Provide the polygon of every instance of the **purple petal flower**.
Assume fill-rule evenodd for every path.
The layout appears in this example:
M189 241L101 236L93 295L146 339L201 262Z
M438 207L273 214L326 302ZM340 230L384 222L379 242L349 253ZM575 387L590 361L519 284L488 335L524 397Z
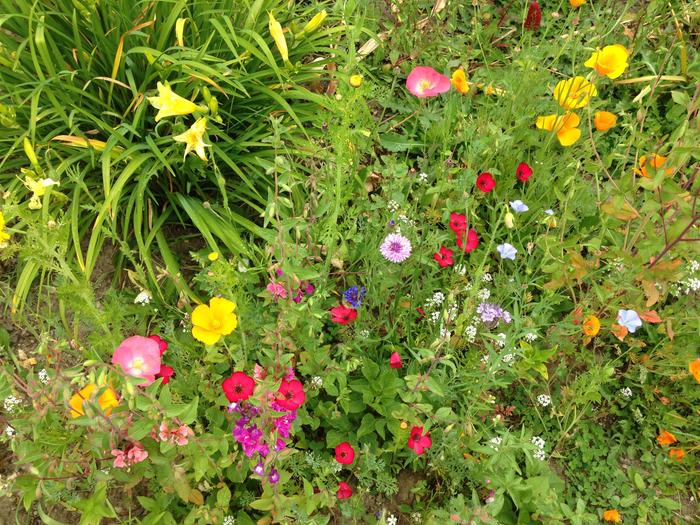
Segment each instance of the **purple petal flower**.
M380 247L380 251L385 258L391 262L396 263L400 263L406 260L411 254L412 247L410 241L405 237L399 234L388 234L385 238Z

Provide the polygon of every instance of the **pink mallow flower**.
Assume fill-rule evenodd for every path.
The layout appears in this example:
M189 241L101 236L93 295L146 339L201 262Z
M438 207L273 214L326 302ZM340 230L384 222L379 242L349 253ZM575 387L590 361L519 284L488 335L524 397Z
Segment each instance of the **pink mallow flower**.
M126 374L134 377L143 378L145 381L140 384L144 386L150 385L155 379L161 368L161 357L159 345L157 342L149 338L137 335L125 339L114 352L112 360L112 364L119 365Z
M452 85L449 78L439 73L431 67L419 66L414 68L408 76L406 82L406 86L410 93L420 98L426 98L436 96L449 90Z
M171 442L179 446L184 446L188 444L189 437L194 435L193 431L186 425L182 425L171 431L166 423L162 422L159 427L158 438L162 441L167 442Z
M286 299L287 295L287 292L284 286L280 283L272 281L268 284L266 288L268 292L272 295L273 299L276 301L280 299Z
M124 451L118 449L114 449L110 452L114 456L113 467L116 468L126 468L143 461L148 458L148 452L142 447L140 443L134 443L126 447Z

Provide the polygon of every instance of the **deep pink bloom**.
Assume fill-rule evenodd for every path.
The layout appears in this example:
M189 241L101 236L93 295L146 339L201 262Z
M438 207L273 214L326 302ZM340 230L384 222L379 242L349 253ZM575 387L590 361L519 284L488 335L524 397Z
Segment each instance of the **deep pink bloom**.
M351 497L353 493L351 486L347 483L342 481L338 483L337 498L340 500L347 499Z
M115 351L112 359L112 363L120 366L125 373L134 377L143 378L145 381L141 383L142 387L151 384L155 379L155 375L160 371L161 365L161 356L159 346L157 342L149 338L137 335L128 338L123 341Z
M466 234L466 244L464 241L464 232L457 233L457 243L458 247L464 251L465 253L469 253L478 247L479 241L477 233L474 229L470 229Z
M466 231L467 227L466 216L462 214L456 213L451 213L450 218L450 228L457 234Z
M168 347L168 343L159 336L157 335L150 335L152 336L148 336L148 338L158 343L160 353L161 357L167 349Z
M335 307L330 310L332 322L337 323L342 325L346 325L353 321L357 318L357 309L347 307L343 305L340 305Z
M525 162L521 162L516 169L516 176L519 181L525 182L533 175L533 171L531 167Z
M271 294L274 300L285 299L287 296L287 292L283 285L277 282L271 282L266 287L267 291Z
M389 360L391 368L395 369L399 369L403 367L401 358L398 352L393 352L391 355Z
M496 185L496 182L491 173L487 172L483 172L477 177L476 182L477 187L483 192L487 193L494 189Z
M160 370L156 377L157 378L163 378L162 383L164 385L169 383L170 378L174 376L174 370L172 367L162 364L161 365Z
M432 446L432 440L429 435L429 431L423 434L423 427L417 426L413 426L408 439L408 447L414 451L417 455L421 455Z
M542 15L539 3L536 1L531 1L524 24L525 28L530 30L537 31L540 27Z
M296 410L305 402L305 395L301 381L295 380L288 381L290 380L283 379L277 393L276 398L277 403L286 410Z
M256 381L261 381L265 379L267 375L267 371L268 370L256 363L254 367L254 374L253 376Z
M338 463L348 465L353 463L355 456L355 452L352 446L347 442L343 442L338 445L335 449L335 458Z
M447 248L443 246L439 250L439 252L433 255L434 260L438 263L441 268L445 268L445 267L453 265L453 254L454 254L453 250Z
M430 67L423 66L419 66L414 68L408 76L406 81L406 85L409 92L417 97L422 98L432 97L448 91L451 87L451 83L449 78L439 73Z
M229 402L237 402L248 399L252 395L255 384L255 380L243 372L233 372L231 376L223 381L222 388Z

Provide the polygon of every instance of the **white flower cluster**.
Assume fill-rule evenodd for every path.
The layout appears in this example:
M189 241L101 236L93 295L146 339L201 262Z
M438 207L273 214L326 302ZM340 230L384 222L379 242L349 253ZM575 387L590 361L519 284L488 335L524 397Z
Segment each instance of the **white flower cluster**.
M233 516L229 515L225 517L223 521L223 525L234 525L235 523L235 519Z
M551 396L544 394L542 394L537 396L537 403L543 407L548 407L551 403Z
M544 461L546 457L544 450L546 443L540 436L534 436L531 441L538 449L533 453L533 457L539 460Z
M492 280L492 275L489 273L485 273L481 276L481 280L484 282L491 282Z
M502 361L505 363L510 365L514 361L516 356L512 353L509 353L502 356Z
M504 333L498 333L496 337L496 343L500 348L504 348L506 343L507 335Z
M389 525L397 525L397 517L392 514L386 518L386 524Z
M489 362L490 358L490 355L488 354L486 354L481 357L480 361L485 364Z
M38 373L38 377L41 383L46 384L48 384L49 380L48 371L47 373L46 369L41 369Z
M485 301L489 299L491 294L490 290L486 288L481 288L477 293L477 298L481 301Z
M411 219L410 219L405 215L403 214L398 216L398 220L408 225L409 226L414 227L415 225L415 220Z
M416 523L420 523L422 519L421 515L419 512L415 512L410 515L412 521Z
M528 342L533 342L537 339L538 335L532 332L529 332L524 335L524 339Z
M8 438L13 438L16 433L16 432L14 428L8 425L5 429L4 432Z
M14 414L17 406L21 405L21 400L13 395L11 395L4 399L3 405L6 412L10 414Z
M318 388L322 387L323 383L323 379L319 376L314 376L311 380L311 386L314 388Z
M493 438L489 441L489 446L495 450L499 450L498 449L502 442L502 438L498 436Z
M474 343L477 333L477 327L474 325L469 325L465 328L464 335L465 339L470 343Z
M441 326L440 331L440 338L444 339L448 339L451 337L451 333L443 326Z
M424 183L426 182L428 178L428 174L424 172L420 172L422 173L419 173L418 178L420 182Z
M365 329L363 329L359 331L359 333L360 337L364 339L368 339L370 335L370 334L369 330Z
M395 213L399 208L399 204L394 200L390 200L387 205L387 208L390 213Z
M458 275L462 276L466 275L467 269L466 265L462 264L456 264L458 265L454 265L454 270ZM468 291L471 287L471 283L468 283L467 288L466 286L465 291Z
M619 390L620 395L625 398L630 399L633 395L633 394L632 390L628 387L624 387Z
M442 292L438 291L433 294L433 296L425 301L425 308L435 308L441 306L445 299L445 295Z
M671 291L674 295L678 296L683 295L688 295L696 293L700 290L700 279L694 277L690 277L686 279L673 284Z
M689 269L690 273L695 273L699 271L700 269L700 261L694 260L693 260L689 262Z

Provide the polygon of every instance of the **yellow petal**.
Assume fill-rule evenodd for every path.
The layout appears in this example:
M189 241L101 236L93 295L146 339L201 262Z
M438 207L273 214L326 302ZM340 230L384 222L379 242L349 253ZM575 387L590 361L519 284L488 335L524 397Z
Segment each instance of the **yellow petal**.
M215 332L206 329L199 326L194 326L192 330L192 334L195 339L202 342L206 345L213 345L220 339L221 335Z
M208 305L202 304L196 307L193 311L191 316L192 324L196 326L201 326L205 327L209 326L209 323L213 316Z
M273 13L268 11L269 19L269 31L273 39L284 62L288 62L288 52L286 40L283 31L281 24L275 19Z
M557 134L557 137L561 145L566 147L570 146L576 142L580 138L581 134L580 129L576 128L568 128L560 130Z
M218 317L222 317L230 314L235 311L236 307L236 303L233 302L224 298L215 297L210 300L210 307L214 316Z
M176 37L178 46L184 47L184 28L187 18L178 18L176 22Z
M555 127L557 123L557 115L553 114L552 115L542 116L538 116L536 122L536 127L539 129L543 129L548 131L552 131Z

